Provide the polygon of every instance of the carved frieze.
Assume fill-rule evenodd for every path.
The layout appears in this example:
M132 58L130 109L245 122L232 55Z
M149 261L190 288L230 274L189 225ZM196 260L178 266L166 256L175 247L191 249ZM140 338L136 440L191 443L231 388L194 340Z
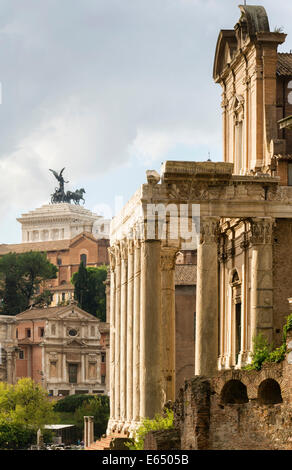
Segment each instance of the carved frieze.
M270 218L261 218L257 219L252 219L251 222L251 237L250 242L253 244L259 244L270 243L272 242L273 226L274 221Z

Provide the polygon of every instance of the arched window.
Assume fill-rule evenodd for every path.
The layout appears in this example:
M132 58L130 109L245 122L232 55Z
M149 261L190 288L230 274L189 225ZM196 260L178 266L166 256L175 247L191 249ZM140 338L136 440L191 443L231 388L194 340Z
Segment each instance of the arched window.
M271 404L282 403L282 399L281 390L280 386L276 380L272 379L265 379L260 385L258 389L258 400L260 404Z
M221 392L221 399L222 403L227 404L243 404L248 402L247 388L246 387L240 380L229 380L224 386Z
M87 264L87 255L85 254L81 254L80 257L80 261L83 265L85 268Z

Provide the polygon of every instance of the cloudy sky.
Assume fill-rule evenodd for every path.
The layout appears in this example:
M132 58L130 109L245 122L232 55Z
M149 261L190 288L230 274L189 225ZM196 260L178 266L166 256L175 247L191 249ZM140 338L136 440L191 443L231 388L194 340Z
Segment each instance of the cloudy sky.
M228 0L0 0L0 81L2 85L2 103L0 107L0 243L20 243L20 227L15 219L21 214L48 202L56 183L48 168L59 170L66 166L65 176L70 182L67 189L86 188L86 208L100 211L104 205L109 205L114 214L115 197L121 196L125 203L145 178L145 169L160 169L161 162L167 159L207 161L209 151L212 160L221 160L220 87L212 82L213 57L219 30L232 28L239 17L238 1ZM265 6L269 15L271 29L281 26L289 36L282 50L292 50L292 4L286 0L258 0L257 4Z

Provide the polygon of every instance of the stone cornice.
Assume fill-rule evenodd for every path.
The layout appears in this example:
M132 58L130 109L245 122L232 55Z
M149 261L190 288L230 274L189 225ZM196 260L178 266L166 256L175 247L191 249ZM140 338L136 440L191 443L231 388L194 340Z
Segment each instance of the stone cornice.
M224 163L200 162L166 162L164 166L167 171L167 178L164 173L161 178L164 182L156 184L143 184L121 211L111 222L111 244L118 240L124 239L133 228L135 237L135 227L142 226L146 223L147 209L147 204L177 205L178 209L180 204L196 204L200 206L200 217L209 216L222 218L277 217L292 218L292 187L279 186L279 180L268 175L257 175L235 176L231 174L232 165ZM205 174L203 170L205 165Z

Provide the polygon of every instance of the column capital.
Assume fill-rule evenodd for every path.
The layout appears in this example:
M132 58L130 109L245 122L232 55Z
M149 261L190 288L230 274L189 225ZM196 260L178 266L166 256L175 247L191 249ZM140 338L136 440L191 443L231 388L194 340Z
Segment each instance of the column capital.
M178 251L178 248L172 247L165 247L161 249L161 267L162 271L167 271L174 270L175 268L176 255Z
M130 239L129 241L128 239L128 255L133 255L134 249L134 240Z
M113 247L115 259L115 265L118 266L121 264L121 253L120 242L117 242Z
M266 217L268 218L255 218L251 219L251 238L250 240L253 245L260 244L270 244L272 241L273 229L274 223L274 219L272 218Z
M116 262L115 252L115 248L113 247L112 247L108 248L108 249L110 264L110 270L113 271L115 270Z
M202 217L200 221L200 243L213 243L217 242L218 236L218 231L219 219L216 217Z
M125 261L125 263L128 259L128 242L125 238L123 241L122 239L120 243L121 257L122 261Z

